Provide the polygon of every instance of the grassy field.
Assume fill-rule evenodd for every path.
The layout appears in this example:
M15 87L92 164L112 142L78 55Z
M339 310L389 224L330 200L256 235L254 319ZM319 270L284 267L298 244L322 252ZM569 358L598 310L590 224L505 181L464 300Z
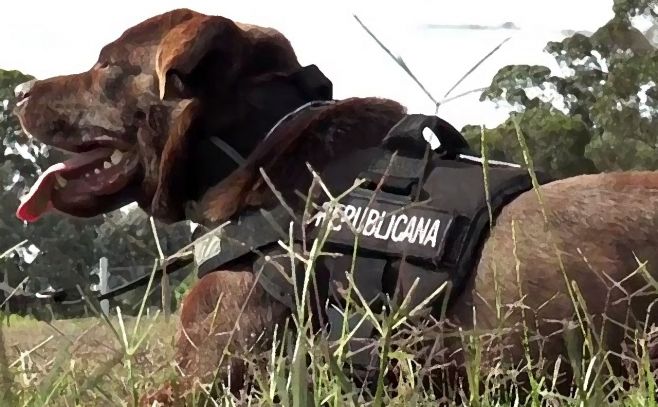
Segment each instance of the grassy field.
M45 322L24 318L12 318L4 324L3 331L10 383L4 382L1 406L136 406L141 396L178 375L173 362L173 343L177 321L174 314L167 323L162 316L145 316L139 321L135 318L91 318ZM216 401L206 401L205 406L261 405L270 406L353 406L362 405L413 406L452 405L461 397L465 405L480 406L556 406L560 405L579 406L615 405L624 406L655 406L655 377L650 373L646 360L637 359L639 370L636 377L623 381L619 378L611 381L600 374L600 355L580 361L586 368L575 380L583 383L583 388L574 387L571 396L559 395L550 388L551 377L534 374L530 396L521 404L513 400L516 390L514 386L503 389L503 384L515 381L514 376L528 367L516 369L500 366L486 370L480 367L477 355L482 350L472 336L467 342L471 348L467 381L473 376L482 377L487 388L481 396L467 395L457 388L440 401L420 384L420 377L427 374L403 346L390 346L396 339L380 341L381 349L387 349L388 358L397 360L399 384L396 389L381 387L381 393L374 388L371 393L347 383L344 374L330 363L341 358L340 351L329 357L324 339L307 335L291 335L288 346L294 346L295 352L271 354L265 370L253 370L257 389L237 397L225 394ZM197 405L207 390L198 386L181 405ZM382 319L382 328L394 322ZM311 364L299 363L302 359L308 360Z
M101 406L110 405L134 405L134 400L145 391L164 381L167 376L175 373L172 364L174 335L177 321L174 315L167 324L162 317L145 317L136 331L136 318L125 318L122 324L116 316L109 321L98 318L73 319L44 322L26 318L12 318L4 328L4 336L6 355L13 380L13 397L4 399L5 405ZM125 341L123 331L121 325L125 327Z

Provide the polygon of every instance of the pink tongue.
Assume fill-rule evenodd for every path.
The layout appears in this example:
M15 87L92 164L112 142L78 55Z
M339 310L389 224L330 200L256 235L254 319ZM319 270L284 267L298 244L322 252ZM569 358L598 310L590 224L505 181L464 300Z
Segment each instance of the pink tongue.
M33 222L37 220L46 212L52 208L51 195L58 175L92 164L97 161L102 160L110 156L113 150L108 148L102 148L83 153L77 154L65 162L55 164L44 171L26 195L21 198L21 203L17 210L16 215L21 221Z

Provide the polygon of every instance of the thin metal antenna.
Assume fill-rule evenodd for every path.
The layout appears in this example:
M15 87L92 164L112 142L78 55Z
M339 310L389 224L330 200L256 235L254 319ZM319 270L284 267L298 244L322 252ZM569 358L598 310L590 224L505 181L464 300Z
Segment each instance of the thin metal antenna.
M441 101L437 100L418 79L411 71L402 58L402 57L394 55L392 51L382 43L366 25L361 21L357 15L353 14L353 16L360 25L393 60L409 75L431 101L435 106L435 115L438 114L439 107L444 103L455 100L459 98L478 91L486 89L487 88L480 88L464 92L454 97L449 98L450 94L469 76L484 62L502 47L511 37L505 39L483 57L460 78L446 93Z
M361 26L377 43L406 73L410 76L427 96L437 107L440 104L418 79L416 77L411 71L402 58L393 54L365 25L359 18L357 15L352 15Z

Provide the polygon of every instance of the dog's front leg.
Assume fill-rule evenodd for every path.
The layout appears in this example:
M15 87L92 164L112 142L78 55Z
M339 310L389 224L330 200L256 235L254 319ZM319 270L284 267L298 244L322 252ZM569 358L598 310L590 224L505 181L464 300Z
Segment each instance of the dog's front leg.
M264 350L272 336L274 327L278 324L281 329L289 313L289 309L269 296L257 282L254 273L245 266L232 269L212 272L200 279L189 292L183 302L180 317L180 325L176 347L176 362L185 376L175 387L168 385L156 393L145 398L145 406L156 400L167 405L175 405L187 392L201 393L200 389L194 389L199 383L208 384L215 378L229 387L231 392L237 393L244 387L246 368L244 361L239 355L243 350Z

